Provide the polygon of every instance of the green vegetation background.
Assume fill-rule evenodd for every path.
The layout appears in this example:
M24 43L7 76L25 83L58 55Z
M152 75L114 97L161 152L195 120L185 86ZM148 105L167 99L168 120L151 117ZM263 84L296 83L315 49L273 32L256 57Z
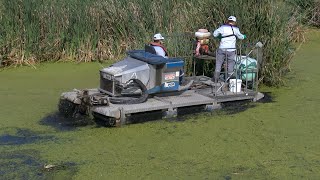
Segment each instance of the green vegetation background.
M289 64L294 51L292 43L298 41L303 41L303 32L302 23L312 16L311 9L315 8L315 1L311 0L229 0L176 0L172 1L164 0L153 1L149 0L64 0L0 0L0 64L4 66L15 65L32 64L45 61L77 61L81 62L114 60L123 56L128 49L142 48L145 43L149 42L154 33L160 32L168 37L166 42L170 53L175 56L191 56L191 41L194 32L199 28L206 28L211 31L223 24L228 16L235 15L242 32L248 36L248 40L242 41L244 45L261 41L265 44L264 49L264 63L261 69L261 78L265 83L273 85L281 84L284 74L289 71ZM213 40L214 44L218 42Z

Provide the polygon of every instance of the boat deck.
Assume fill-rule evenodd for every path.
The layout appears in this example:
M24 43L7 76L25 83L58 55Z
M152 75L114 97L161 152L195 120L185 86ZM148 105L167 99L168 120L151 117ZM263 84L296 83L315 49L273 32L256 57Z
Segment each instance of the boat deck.
M241 92L231 92L227 89L223 88L224 82L214 83L207 77L195 77L195 81L193 85L190 90L185 91L179 94L168 94L164 96L156 95L152 97L148 98L146 102L138 104L109 104L109 106L96 106L92 108L93 114L98 114L107 117L111 117L117 119L124 119L132 114L138 113L142 113L156 111L164 111L163 116L168 117L177 115L177 111L181 108L196 106L202 106L206 109L212 110L215 109L220 108L220 103L225 102L237 101L242 100L254 100L258 98L263 96L262 94L252 90L246 89L241 89Z

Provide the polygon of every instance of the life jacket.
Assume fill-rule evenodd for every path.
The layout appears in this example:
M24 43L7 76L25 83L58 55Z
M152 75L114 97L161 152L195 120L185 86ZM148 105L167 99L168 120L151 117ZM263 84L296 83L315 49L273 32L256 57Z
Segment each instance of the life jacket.
M168 53L167 49L161 44L159 43L151 42L150 45L153 46L157 46L161 47L164 51L165 52L165 56L169 56Z

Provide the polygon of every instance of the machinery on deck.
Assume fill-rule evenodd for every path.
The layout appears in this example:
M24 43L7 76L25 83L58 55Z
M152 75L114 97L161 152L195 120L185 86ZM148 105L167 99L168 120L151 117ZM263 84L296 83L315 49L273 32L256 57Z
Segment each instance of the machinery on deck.
M212 82L210 77L200 76L184 77L184 60L180 58L165 58L151 53L146 50L133 50L128 52L128 56L108 67L100 70L100 87L95 89L75 90L62 93L59 104L59 112L66 116L72 117L78 114L92 115L96 119L103 120L108 126L119 126L128 123L131 115L142 113L155 112L153 111L161 112L164 117L171 117L177 115L180 109L196 106L208 110L218 109L221 102L235 101L240 100L258 100L264 96L255 89L248 89L245 84L232 84L239 87L230 87L227 89L221 87L225 87L229 84L223 81L217 82ZM251 68L250 73L257 73L258 68ZM258 78L251 76L252 80ZM244 58L242 56L241 64ZM239 65L243 70L243 66Z

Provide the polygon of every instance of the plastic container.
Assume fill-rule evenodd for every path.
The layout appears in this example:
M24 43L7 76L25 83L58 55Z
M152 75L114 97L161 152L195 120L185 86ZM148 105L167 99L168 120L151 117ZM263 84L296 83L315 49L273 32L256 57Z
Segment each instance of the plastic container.
M196 33L195 31L195 36L200 39L209 38L211 34L210 32L201 32L197 31Z
M242 80L240 79L230 79L229 82L229 91L232 92L241 92L241 88Z
M207 29L198 29L198 32L206 33L209 32Z
M241 73L241 77L243 81L252 81L256 78L257 60L249 57L243 56L237 56L236 59L237 62L236 67Z

